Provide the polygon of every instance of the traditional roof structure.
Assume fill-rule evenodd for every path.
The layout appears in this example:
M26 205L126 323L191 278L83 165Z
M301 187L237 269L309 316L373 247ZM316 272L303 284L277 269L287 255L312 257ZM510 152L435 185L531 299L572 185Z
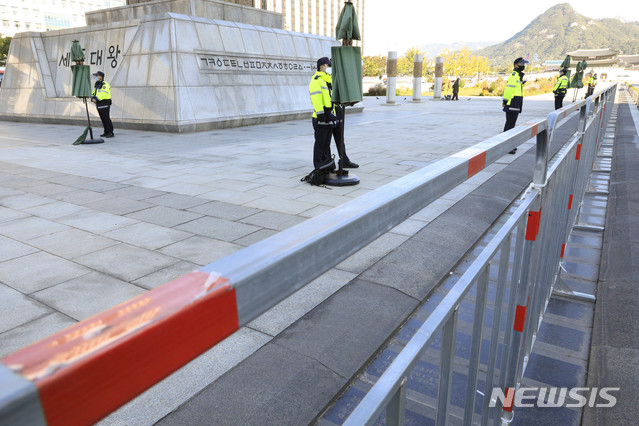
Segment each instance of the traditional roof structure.
M625 67L630 67L634 68L639 67L639 55L619 55L618 57L620 61L620 65L624 66Z
M571 56L571 67L584 60L586 60L589 67L607 67L615 65L619 63L618 54L621 52L611 49L593 49L589 50L585 49L580 49L566 54Z

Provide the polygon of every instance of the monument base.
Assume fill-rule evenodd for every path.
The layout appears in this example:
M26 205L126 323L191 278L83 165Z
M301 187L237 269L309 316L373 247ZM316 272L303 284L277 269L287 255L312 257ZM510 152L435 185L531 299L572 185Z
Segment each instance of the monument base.
M325 185L330 186L350 186L358 184L360 182L359 178L355 175L351 175L347 173L345 174L329 173L325 181Z

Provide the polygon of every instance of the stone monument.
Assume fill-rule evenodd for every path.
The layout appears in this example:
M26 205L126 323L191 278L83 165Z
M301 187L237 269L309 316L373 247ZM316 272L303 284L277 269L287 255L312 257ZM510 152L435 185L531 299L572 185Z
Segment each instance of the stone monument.
M181 132L198 131L310 117L311 107L307 90L319 57L330 55L331 47L339 43L331 38L283 30L283 15L244 5L246 0L231 2L216 0L130 0L127 6L86 13L87 26L41 33L27 32L16 34L10 47L3 84L0 90L0 120L81 124L86 121L83 104L73 97L70 49L74 40L79 40L85 51L87 65L91 65L91 72L103 71L112 89L111 117L116 127Z

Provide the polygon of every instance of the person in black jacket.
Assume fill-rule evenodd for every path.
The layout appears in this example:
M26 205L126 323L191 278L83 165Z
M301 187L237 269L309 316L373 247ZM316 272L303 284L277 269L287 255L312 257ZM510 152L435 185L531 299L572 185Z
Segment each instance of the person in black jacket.
M458 95L459 91L460 79L461 78L457 77L452 86L453 93L452 100L459 100Z

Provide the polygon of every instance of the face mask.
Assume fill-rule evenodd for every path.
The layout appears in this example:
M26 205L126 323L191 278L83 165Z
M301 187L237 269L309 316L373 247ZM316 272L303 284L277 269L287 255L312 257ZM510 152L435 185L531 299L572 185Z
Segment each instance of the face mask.
M331 67L327 67L325 70L326 74L331 75L332 73L332 69Z
M97 76L93 76L93 79L96 81L98 81L98 77Z

